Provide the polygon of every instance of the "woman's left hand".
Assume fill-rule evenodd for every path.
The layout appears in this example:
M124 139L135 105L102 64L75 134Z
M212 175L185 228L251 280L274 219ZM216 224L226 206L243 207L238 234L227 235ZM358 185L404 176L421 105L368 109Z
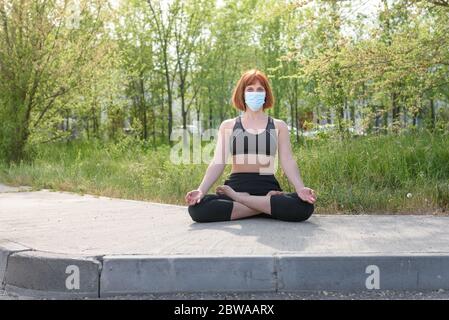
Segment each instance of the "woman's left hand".
M304 187L296 191L299 197L300 198L304 201L308 202L312 204L316 201L316 197L317 198L314 190L310 188L306 187Z

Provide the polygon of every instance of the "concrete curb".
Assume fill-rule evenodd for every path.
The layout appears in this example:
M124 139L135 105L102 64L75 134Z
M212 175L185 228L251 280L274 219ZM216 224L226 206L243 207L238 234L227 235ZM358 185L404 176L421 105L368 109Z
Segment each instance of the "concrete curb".
M6 256L6 267L4 273L4 288L7 292L34 297L74 298L79 297L99 297L99 282L101 271L101 262L94 257L76 257L39 251L33 251L27 250L11 252ZM6 252L4 246L0 252Z
M184 255L162 256L138 255L112 255L100 257L79 257L33 250L16 243L5 241L0 243L0 276L4 289L8 292L31 297L61 298L104 297L126 295L140 295L158 293L195 292L284 292L325 290L334 291L399 290L449 290L449 253L422 254L418 253L386 255L382 254L312 255L285 254L244 256L188 256Z
M220 257L180 256L155 257L147 256L104 256L103 261L103 271L100 286L100 296L129 295L139 295L147 293L199 292L253 291L276 291L274 259L270 256L232 257L224 256Z
M31 249L16 243L6 240L0 240L0 289L4 289L5 285L5 276L7 268L8 260L8 259L10 255L16 252L26 251L31 250Z
M413 254L411 255L380 255L328 256L285 256L279 257L278 285L280 291L323 290L338 291L357 291L377 289L386 290L436 290L449 288L449 254Z
M190 257L110 256L104 257L104 267L101 279L100 290L100 297L119 295L139 295L149 293L191 292L264 291L264 292L281 291L285 292L326 290L331 291L398 290L428 290L449 289L449 254L417 254L405 255L349 255L341 256L303 255L294 255L215 257Z

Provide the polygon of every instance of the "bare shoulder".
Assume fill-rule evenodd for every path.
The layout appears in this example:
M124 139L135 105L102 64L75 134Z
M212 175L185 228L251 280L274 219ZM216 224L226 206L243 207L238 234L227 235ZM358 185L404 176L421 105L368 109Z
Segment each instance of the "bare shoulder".
M235 124L236 119L234 118L229 118L231 119L227 119L221 122L223 123L220 124L220 128L225 129L232 129Z
M232 133L235 123L236 119L234 118L229 118L231 119L227 119L221 122L219 129L220 132L226 136L232 135L230 134Z
M281 131L287 130L288 132L288 127L284 120L280 119L277 119L272 117L272 118L274 122L275 128Z

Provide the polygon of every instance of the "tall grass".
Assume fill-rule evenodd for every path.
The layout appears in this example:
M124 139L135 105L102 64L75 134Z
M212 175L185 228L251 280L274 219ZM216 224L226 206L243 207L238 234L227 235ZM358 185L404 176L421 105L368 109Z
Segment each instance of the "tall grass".
M298 157L298 163L306 184L318 191L320 200L319 206L323 207L323 212L348 213L436 213L443 212L449 208L449 135L435 135L425 131L410 133L405 133L398 135L364 136L347 140L330 139L306 144L303 148L295 149L295 153Z
M317 191L316 213L341 214L374 213L408 213L413 214L446 212L449 207L449 136L444 134L434 134L424 131L395 135L367 136L347 139L329 138L314 140L302 140L300 144L293 143L293 150L305 185ZM170 161L170 150L168 146L159 146L156 151L133 139L127 137L118 143L105 143L97 141L85 142L57 143L39 146L35 151L34 163L23 163L9 167L0 163L0 182L12 185L29 185L36 189L43 188L124 198L185 205L184 200L185 193L199 186L208 164L175 164ZM286 176L278 169L276 175L284 191L293 191ZM228 165L225 171L209 192L213 193L216 186L223 183L230 170Z

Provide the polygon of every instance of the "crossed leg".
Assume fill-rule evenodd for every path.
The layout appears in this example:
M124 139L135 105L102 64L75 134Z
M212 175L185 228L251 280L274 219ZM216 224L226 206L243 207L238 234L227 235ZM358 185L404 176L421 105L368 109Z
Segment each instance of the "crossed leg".
M281 191L275 191L275 190L268 192L265 196L261 196L251 195L246 192L237 192L227 185L217 186L216 191L219 194L223 194L234 200L233 210L231 214L231 220L239 219L264 213L271 215L271 205L270 203L271 195L284 193Z

